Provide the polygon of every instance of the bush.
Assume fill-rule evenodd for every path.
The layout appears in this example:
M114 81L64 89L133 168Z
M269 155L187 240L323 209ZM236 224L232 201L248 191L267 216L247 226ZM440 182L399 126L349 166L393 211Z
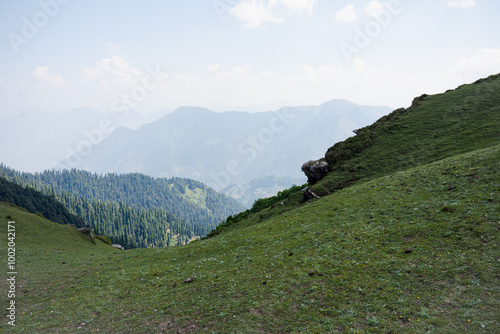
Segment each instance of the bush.
M250 214L255 213L270 207L274 204L278 202L283 201L287 199L293 194L300 191L305 186L299 186L293 185L291 188L281 191L275 196L267 198L257 199L251 208L236 215L227 217L226 221L217 226L216 229L211 231L206 237L200 239L207 239L216 235L222 232L226 228L231 225L247 218Z

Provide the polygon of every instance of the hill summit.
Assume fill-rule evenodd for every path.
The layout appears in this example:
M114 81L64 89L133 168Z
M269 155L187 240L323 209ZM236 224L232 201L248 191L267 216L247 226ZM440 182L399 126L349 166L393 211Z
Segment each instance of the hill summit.
M411 107L398 109L369 126L356 130L356 136L336 144L328 149L323 159L328 165L328 173L323 179L312 187L316 193L323 195L352 184L392 173L412 167L425 164L462 153L496 144L500 135L500 73L464 86L436 95L423 95L414 99Z

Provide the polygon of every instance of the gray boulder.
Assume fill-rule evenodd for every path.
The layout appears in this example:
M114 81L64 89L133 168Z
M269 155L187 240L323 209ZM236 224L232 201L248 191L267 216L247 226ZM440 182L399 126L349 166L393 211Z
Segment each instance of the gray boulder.
M328 163L323 159L318 160L312 160L307 162L302 166L302 170L308 178L308 182L311 186L322 179L329 171L329 167Z

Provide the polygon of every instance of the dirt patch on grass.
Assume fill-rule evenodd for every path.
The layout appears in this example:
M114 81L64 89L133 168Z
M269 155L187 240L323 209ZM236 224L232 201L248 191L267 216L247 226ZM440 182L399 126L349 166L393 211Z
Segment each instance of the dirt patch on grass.
M249 310L250 314L260 317L264 316L263 315L260 309L256 308L252 308Z

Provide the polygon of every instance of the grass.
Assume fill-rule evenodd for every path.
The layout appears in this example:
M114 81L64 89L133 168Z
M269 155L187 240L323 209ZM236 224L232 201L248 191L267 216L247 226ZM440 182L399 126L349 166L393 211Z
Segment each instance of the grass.
M398 171L426 164L456 155L497 144L500 136L500 73L468 85L464 85L454 90L430 96L425 94L415 100L410 108L396 110L373 124L360 130L358 135L336 144L327 151L325 158L330 166L330 173L322 180L312 187L317 194L325 195L351 185L394 173Z
M204 190L200 188L196 188L192 190L187 186L185 186L185 191L183 195L183 198L198 206L203 209L209 210L207 206L206 207L207 194Z
M17 228L19 283L17 301L19 316L16 328L9 328L2 319L0 331L19 333L149 333L493 333L499 326L499 206L498 202L500 146L494 146L353 186L286 212L279 202L231 226L218 236L179 247L117 251L97 240L97 246L82 239L71 227L57 225L7 205L0 204L1 240L6 240L6 221L15 219ZM0 252L6 253L6 242L2 242ZM193 283L183 283L187 277L195 278ZM1 298L5 298L3 279Z

